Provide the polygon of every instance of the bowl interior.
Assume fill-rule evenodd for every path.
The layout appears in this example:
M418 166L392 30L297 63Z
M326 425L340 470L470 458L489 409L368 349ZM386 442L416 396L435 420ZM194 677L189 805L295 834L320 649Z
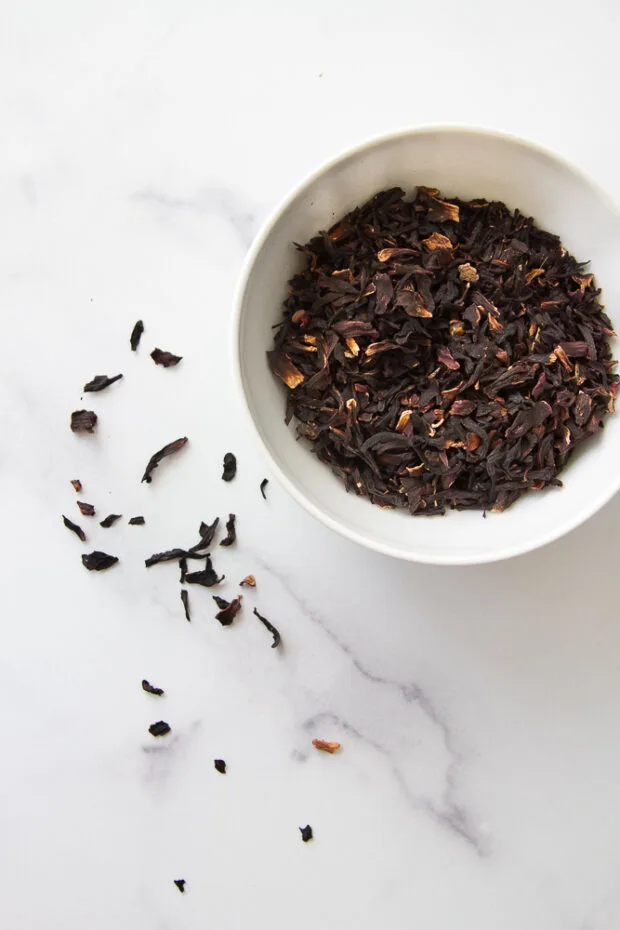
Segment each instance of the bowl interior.
M292 242L303 242L378 191L396 185L410 192L418 184L439 188L445 196L494 198L533 216L541 226L560 235L567 248L581 260L590 259L612 321L620 324L620 274L617 259L620 246L620 221L614 209L597 188L578 172L549 154L517 140L484 132L448 129L416 131L382 139L353 151L327 166L301 186L268 223L251 251L239 291L237 360L243 392L252 419L280 480L309 511L343 534L370 547L401 558L447 564L461 564L495 560L523 552L556 538L593 514L620 485L620 416L609 418L604 432L575 457L562 475L565 488L526 495L503 514L488 514L484 520L480 512L454 512L432 519L377 507L347 492L328 467L319 462L304 443L296 441L294 422L287 428L284 423L285 391L268 370L265 354L272 344L272 326L279 321L287 281L301 263Z

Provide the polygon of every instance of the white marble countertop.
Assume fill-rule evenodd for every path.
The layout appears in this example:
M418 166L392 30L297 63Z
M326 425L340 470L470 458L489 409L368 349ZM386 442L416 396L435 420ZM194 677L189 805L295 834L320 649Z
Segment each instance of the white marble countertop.
M0 254L3 572L0 665L0 924L8 930L342 930L616 930L620 924L620 628L617 563L620 501L564 540L530 556L487 567L449 570L394 562L341 540L301 511L272 480L265 502L258 491L267 466L241 418L228 363L232 293L244 254L263 217L289 187L324 159L371 134L415 124L465 121L522 134L564 153L618 197L616 101L618 10L602 0L586 4L366 2L271 3L119 0L104 3L25 0L0 12ZM238 513L238 546L218 553L216 565L233 582L252 572L259 581L234 627L220 628L207 590L191 589L192 624L183 619L176 565L143 568L151 551L194 542L199 521ZM75 437L67 427L83 383L97 373L123 372L123 381L88 401L101 419L96 437ZM80 541L61 527L61 512L79 520L92 545L120 556L119 566L101 575L83 571ZM182 434L190 445L147 486L139 480L150 453ZM124 520L109 530L78 513L69 479L79 477L100 518L115 510ZM156 369L147 354L156 345L184 356L177 369ZM249 608L255 605L281 628L283 647L277 651ZM230 449L239 457L238 477L228 485L220 480L222 455ZM139 316L147 327L139 353L129 352L128 334ZM342 741L338 756L315 752L313 736ZM156 742L146 728L162 718L173 733ZM141 692L143 676L167 691L162 699ZM313 826L314 841L302 844L298 826ZM217 756L229 764L225 777L212 768ZM126 525L133 514L145 514L145 527Z

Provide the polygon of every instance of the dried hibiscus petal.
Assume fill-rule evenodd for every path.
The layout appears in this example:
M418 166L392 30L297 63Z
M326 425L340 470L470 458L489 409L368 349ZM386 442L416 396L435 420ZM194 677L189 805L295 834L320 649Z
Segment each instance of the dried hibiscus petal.
M144 679L141 683L142 689L146 692L158 696L164 695L164 690L158 687L151 685L148 680Z
M337 742L326 741L321 739L316 738L312 741L314 747L318 750L324 751L328 753L332 754L341 748L341 744Z
M83 390L85 392L98 392L103 390L123 377L122 373L111 378L104 375L98 375L93 378L93 380L84 385Z
M71 483L75 491L78 493L82 491L82 485L80 480L78 479L72 479L70 483Z
M155 737L160 737L168 734L171 730L171 728L167 722L163 721L158 721L158 722L151 724L148 729L150 734Z
M210 555L206 555L206 567L201 571L193 572L185 574L185 582L189 584L198 584L207 587L211 587L217 585L224 579L224 575L218 577L212 566Z
M148 463L141 481L149 483L152 481L152 474L162 460L185 446L188 441L187 437L183 437L168 444L151 456Z
M221 759L214 759L214 766L217 771L222 774L226 774L226 762Z
M82 564L90 571L101 571L109 568L118 562L118 558L110 555L98 550L94 550L92 553L82 555Z
M236 456L232 453L226 453L223 462L223 467L222 480L229 482L235 477L237 468Z
M236 518L235 514L229 514L229 518L226 524L227 536L220 542L220 546L228 547L234 544L236 540L236 528L235 524Z
M130 338L131 351L136 351L138 347L141 337L144 331L144 325L142 320L138 320L135 324L132 331Z
M185 616L187 621L190 622L191 618L189 604L189 595L187 590L183 589L180 594L181 599L184 609Z
M86 432L93 433L98 419L96 414L94 411L82 410L72 412L70 421L71 430L75 432Z
M240 582L240 586L245 586L256 587L256 578L252 575L248 575Z
M87 502L77 501L77 505L82 515L89 516L95 516L95 509L93 505Z
M272 648L275 648L281 644L281 637L279 632L276 628L267 618L260 614L255 607L252 612L273 636Z
M64 525L79 537L82 542L86 542L86 536L83 530L76 524L63 515L62 517Z
M115 522L121 518L122 514L110 514L102 521L100 521L100 526L107 528L111 527Z
M151 357L156 364L168 368L166 367L176 366L183 358L172 353L156 348L151 353Z
M301 833L302 842L306 843L313 838L313 831L311 825L307 825L299 828Z
M270 481L266 478L261 481L260 486L260 491L262 496L266 501L266 488L269 482Z
M220 610L215 616L224 627L230 625L241 608L241 602L242 596L240 595L229 602L224 598L213 596Z

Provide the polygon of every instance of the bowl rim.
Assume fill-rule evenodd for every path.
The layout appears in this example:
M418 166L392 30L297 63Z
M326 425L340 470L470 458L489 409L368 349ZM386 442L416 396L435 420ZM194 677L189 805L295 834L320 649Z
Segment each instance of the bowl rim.
M246 290L256 260L276 223L294 200L310 185L341 162L368 149L406 137L431 133L437 134L462 133L488 137L512 143L540 154L554 161L589 186L620 220L620 209L614 198L584 170L546 146L509 132L458 123L446 123L407 127L371 136L325 160L315 169L307 174L282 197L263 222L245 257L234 292L232 322L232 360L233 378L242 403L245 418L258 440L273 474L297 503L314 518L338 534L366 548L400 560L423 564L461 566L487 564L519 556L543 547L568 534L594 516L620 489L620 468L616 480L608 484L587 506L545 532L541 532L530 544L507 545L498 551L469 555L447 556L434 552L408 552L349 528L312 503L282 469L265 442L251 412L247 399L242 369L241 324Z

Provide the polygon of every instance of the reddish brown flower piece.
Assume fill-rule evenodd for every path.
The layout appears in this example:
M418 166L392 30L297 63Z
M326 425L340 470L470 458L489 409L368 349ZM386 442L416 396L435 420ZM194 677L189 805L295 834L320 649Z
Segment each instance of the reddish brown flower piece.
M314 747L318 750L324 751L328 753L332 754L341 748L341 744L339 742L327 741L320 739L316 738L312 741Z

